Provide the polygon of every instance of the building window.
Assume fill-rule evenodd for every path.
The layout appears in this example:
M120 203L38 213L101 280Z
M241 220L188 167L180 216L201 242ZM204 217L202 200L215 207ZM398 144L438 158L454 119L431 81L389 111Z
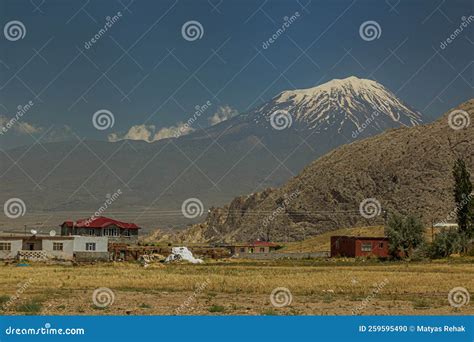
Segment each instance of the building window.
M11 251L11 243L2 243L4 242L0 243L0 251Z
M105 228L104 231L104 236L119 236L119 234L118 229L114 228Z
M130 237L131 233L130 235L130 230L129 229L125 229L124 232L124 236Z
M63 251L63 243L53 242L53 251Z
M384 243L383 242L379 242L378 247L381 249L385 248L384 247Z
M89 229L89 235L91 236L95 236L95 230L93 229Z
M245 248L240 248L240 252L243 253L245 252Z
M265 252L265 248L263 247L261 247L260 250L261 253L264 253Z
M340 244L339 240L336 240L335 243L335 248L338 249L339 249Z
M372 243L368 242L370 243L362 243L361 246L361 251L366 252L371 252L372 250Z
M95 251L96 249L96 243L86 243L86 251Z

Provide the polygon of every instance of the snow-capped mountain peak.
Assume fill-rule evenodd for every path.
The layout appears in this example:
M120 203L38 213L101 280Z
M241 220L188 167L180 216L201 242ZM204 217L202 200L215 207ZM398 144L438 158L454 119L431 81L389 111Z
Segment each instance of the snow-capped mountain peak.
M422 123L421 114L409 108L390 91L382 85L375 81L352 76L344 79L334 79L328 82L311 88L283 91L269 102L256 110L257 122L269 121L271 114L277 110L287 111L291 116L296 129L314 129L318 131L326 130L335 126L339 133L345 130L360 130L367 121L373 122L375 128L382 130L390 127L405 126L413 126Z

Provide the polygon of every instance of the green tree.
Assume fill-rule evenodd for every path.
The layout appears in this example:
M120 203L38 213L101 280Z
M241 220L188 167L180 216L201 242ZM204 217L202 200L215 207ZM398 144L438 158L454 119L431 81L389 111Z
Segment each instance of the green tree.
M424 226L418 218L411 216L404 218L398 215L392 215L389 220L387 230L387 235L389 239L390 245L389 251L392 256L397 258L400 257L411 257L416 249L420 247L424 244Z
M474 225L474 204L472 192L472 184L470 180L470 174L467 169L464 160L460 158L456 160L453 170L454 184L454 199L456 206L456 213L459 233L464 242L466 242L473 237Z
M431 258L442 258L450 256L452 254L461 252L462 247L462 243L460 235L456 229L446 229L448 230L443 230L436 235L429 249L429 253Z

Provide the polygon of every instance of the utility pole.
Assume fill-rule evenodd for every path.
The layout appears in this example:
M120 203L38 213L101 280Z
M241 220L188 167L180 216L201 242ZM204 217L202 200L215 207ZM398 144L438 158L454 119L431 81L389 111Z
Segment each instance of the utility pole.
M384 222L384 236L387 236L387 229L388 213L388 209L384 209L383 211L382 209L382 214Z

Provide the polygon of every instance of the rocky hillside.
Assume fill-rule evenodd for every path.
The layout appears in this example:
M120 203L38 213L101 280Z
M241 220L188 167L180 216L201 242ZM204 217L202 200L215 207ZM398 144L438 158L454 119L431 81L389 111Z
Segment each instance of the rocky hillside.
M311 163L296 177L292 179L283 187L236 198L228 205L222 208L212 208L204 222L189 228L181 237L188 241L238 241L269 237L273 241L298 240L327 231L345 227L363 226L382 223L385 212L420 215L426 223L443 220L454 210L451 173L454 160L461 155L474 175L474 123L466 123L474 117L474 98L447 113L430 125L393 129L377 136L342 146ZM458 124L463 128L454 129Z

